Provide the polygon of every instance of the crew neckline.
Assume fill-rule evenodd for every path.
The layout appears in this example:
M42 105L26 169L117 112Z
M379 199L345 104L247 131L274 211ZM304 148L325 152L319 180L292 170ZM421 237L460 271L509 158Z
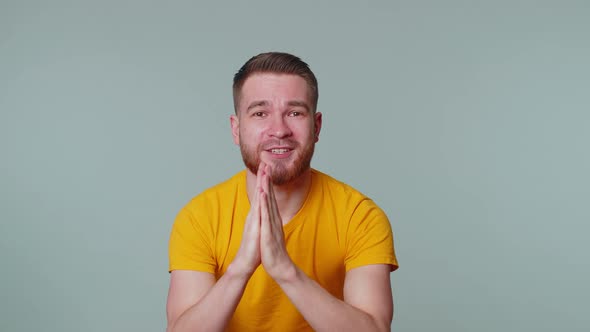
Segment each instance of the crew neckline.
M312 193L317 190L318 183L317 172L313 167L311 170L311 183L303 203L297 212L293 217L288 223L283 225L283 229L285 236L295 229L302 223L304 222L306 218L303 214L303 212L310 203L311 199ZM247 201L246 208L247 208L246 215L247 215L251 207L251 203L247 191L247 179L246 174L247 170L243 170L240 175L241 178L239 182L240 186L239 190L242 197L245 197L246 203Z

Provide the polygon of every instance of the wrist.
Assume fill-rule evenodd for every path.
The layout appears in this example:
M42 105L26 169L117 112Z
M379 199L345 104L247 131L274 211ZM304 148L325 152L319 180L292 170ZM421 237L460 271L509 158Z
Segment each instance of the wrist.
M228 268L225 273L228 277L230 277L234 279L242 280L247 282L251 277L253 274L255 270L243 268L240 264L236 262L232 262L228 267Z
M290 263L278 270L278 272L271 276L277 283L281 286L295 282L299 277L301 272L298 268L294 263L290 262Z

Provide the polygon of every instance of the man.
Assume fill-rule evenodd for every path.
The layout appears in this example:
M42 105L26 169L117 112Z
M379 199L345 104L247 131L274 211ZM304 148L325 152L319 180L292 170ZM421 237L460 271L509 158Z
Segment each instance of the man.
M289 53L262 53L248 60L234 77L233 91L235 112L230 118L231 130L235 144L239 145L246 169L226 181L199 194L181 210L173 226L170 242L170 266L171 276L167 307L168 331L388 331L392 320L393 308L389 273L397 268L390 225L386 216L374 202L352 188L310 167L315 144L319 139L323 115L316 111L318 96L317 80L307 64Z

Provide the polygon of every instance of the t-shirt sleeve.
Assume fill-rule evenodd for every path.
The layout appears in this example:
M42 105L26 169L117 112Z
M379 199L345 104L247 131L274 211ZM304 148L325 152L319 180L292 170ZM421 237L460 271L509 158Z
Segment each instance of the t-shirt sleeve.
M395 254L393 240L393 236L389 220L384 212L370 199L363 199L357 206L353 212L350 222L347 234L347 246L345 262L345 269L348 271L354 268L366 265L377 264L385 264L390 265L392 272L398 268L398 263Z
M206 224L206 220L198 220L188 206L182 209L177 216L173 225L170 237L169 246L169 271L176 270L191 270L215 273L216 269L216 261L213 253L212 240L213 236L210 225Z

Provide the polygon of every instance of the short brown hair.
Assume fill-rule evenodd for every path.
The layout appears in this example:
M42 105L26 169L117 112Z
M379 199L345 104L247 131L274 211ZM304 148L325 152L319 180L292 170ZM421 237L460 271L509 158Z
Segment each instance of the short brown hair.
M256 73L290 74L300 76L306 81L309 88L312 104L311 106L314 113L315 113L319 96L318 85L316 77L307 64L298 57L291 54L280 52L268 52L259 54L249 59L238 71L234 76L233 83L233 92L234 108L237 115L240 94L242 87L247 78Z

